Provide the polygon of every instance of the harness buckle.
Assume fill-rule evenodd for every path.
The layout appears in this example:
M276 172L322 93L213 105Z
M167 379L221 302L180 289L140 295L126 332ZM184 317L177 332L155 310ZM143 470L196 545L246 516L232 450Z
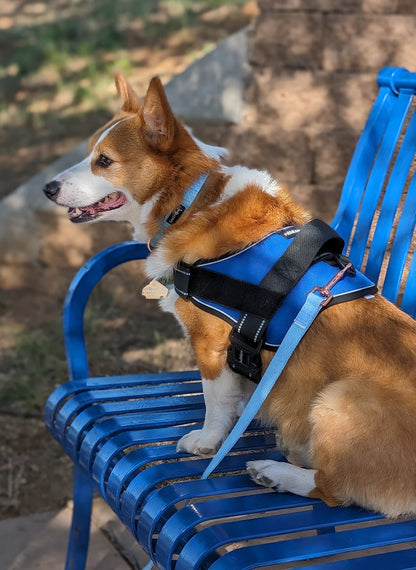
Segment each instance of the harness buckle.
M261 351L263 343L262 339L255 343L251 341L246 337L233 328L229 337L231 343L228 348L227 360L230 367L233 371L243 375L252 381L258 383L262 376L262 368Z
M344 274L350 270L353 266L351 262L348 262L341 270L337 272L333 278L324 286L316 286L309 292L311 293L315 292L319 292L324 299L321 303L321 305L323 308L329 305L333 298L333 294L331 293L331 289L343 278Z

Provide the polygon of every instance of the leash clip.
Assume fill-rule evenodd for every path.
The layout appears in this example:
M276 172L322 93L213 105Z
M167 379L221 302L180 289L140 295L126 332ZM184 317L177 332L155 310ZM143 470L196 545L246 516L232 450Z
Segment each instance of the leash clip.
M348 262L342 270L338 271L335 275L326 285L322 286L316 286L310 291L311 293L315 292L319 292L324 299L321 303L321 307L325 307L331 302L333 298L333 294L331 293L331 289L341 280L346 272L350 270L353 266L351 262Z

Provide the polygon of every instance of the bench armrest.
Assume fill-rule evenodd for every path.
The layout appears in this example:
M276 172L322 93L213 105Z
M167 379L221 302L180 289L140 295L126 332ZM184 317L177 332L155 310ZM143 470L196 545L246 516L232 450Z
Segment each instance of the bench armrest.
M94 287L107 272L119 265L132 260L145 259L149 254L146 244L132 241L128 241L109 247L96 255L81 268L74 278L69 288L65 301L63 312L63 325L66 355L70 380L77 380L89 377L84 332L84 313L87 302Z

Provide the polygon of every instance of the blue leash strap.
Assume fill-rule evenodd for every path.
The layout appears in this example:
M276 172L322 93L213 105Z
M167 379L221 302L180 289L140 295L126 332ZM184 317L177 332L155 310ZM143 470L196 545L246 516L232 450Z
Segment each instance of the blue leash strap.
M242 414L224 442L203 473L200 479L207 479L239 439L255 416L276 382L297 346L312 324L318 314L333 298L331 291L332 287L343 277L346 272L352 268L352 263L348 262L327 284L321 287L317 286L312 289L308 295L304 304L298 313L282 341L279 348L270 363Z
M214 457L212 459L202 475L200 479L207 479L239 439L255 416L280 375L298 344L312 324L326 300L322 300L323 291L319 288L314 288L308 295L305 303L300 310L285 336L278 350L275 354L253 394L242 414Z

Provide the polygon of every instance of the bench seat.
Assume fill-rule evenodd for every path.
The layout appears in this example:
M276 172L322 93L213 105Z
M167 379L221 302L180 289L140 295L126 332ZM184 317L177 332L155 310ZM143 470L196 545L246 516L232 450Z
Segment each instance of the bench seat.
M358 508L329 508L320 501L287 494L279 494L254 484L245 470L246 461L265 458L284 459L275 446L275 434L254 422L208 480L199 480L209 460L176 452L176 442L191 429L203 424L204 410L200 373L196 371L105 377L89 377L83 326L84 309L92 289L108 271L120 264L147 257L146 245L135 242L124 242L100 252L79 271L69 290L64 309L64 331L70 380L56 389L45 405L45 422L51 433L74 462L74 512L67 558L67 569L81 570L85 567L93 489L97 490L146 551L157 568L177 570L221 570L259 568L301 568L333 570L374 568L390 570L416 567L416 520L387 520L378 514ZM416 74L397 68L382 69L378 77L380 91L357 146L343 189L337 213L332 224L347 242L347 252L356 266L378 284L383 295L414 317L416 313L416 261L413 255L416 218L416 181L415 177L416 125L415 101Z

